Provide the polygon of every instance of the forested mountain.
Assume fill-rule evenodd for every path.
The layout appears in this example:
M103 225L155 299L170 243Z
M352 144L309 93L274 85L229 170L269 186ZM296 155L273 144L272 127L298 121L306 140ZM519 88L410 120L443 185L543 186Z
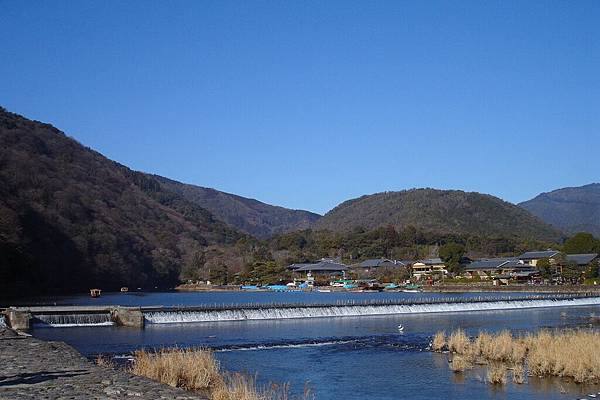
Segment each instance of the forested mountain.
M213 189L182 183L158 176L151 176L160 182L164 189L177 193L186 199L208 210L218 218L232 226L244 232L260 238L265 238L282 233L309 228L321 215L301 210L293 210L263 203L259 201L223 192Z
M514 205L492 196L478 193L453 190L413 189L396 192L386 192L364 196L341 203L316 222L315 229L326 229L334 231L345 232L360 228L368 230L387 225L403 228L409 226L431 232L458 234L489 235L508 237L519 237L543 240L557 240L561 236L559 231L546 224L528 212Z
M527 210L546 222L567 232L573 233L578 232L589 232L600 238L600 183L593 183L583 186L558 189L548 193L543 193L528 201L518 204L523 208Z
M0 293L5 294L10 290L59 292L72 292L93 287L112 289L122 286L142 287L169 286L178 282L181 268L204 262L204 250L209 246L226 246L234 243L245 236L216 218L207 210L173 192L164 189L158 180L145 174L133 171L81 145L50 125L29 120L0 108Z

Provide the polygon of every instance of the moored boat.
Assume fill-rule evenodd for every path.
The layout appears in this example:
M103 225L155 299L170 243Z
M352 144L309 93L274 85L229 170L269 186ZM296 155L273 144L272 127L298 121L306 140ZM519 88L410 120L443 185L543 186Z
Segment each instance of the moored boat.
M422 292L422 289L420 285L414 284L406 284L402 290L402 291L408 293L417 293Z

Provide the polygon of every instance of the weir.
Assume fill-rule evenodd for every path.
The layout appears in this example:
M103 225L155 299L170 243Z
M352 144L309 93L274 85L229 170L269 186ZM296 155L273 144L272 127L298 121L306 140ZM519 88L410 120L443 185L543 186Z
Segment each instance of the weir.
M6 321L11 327L21 330L30 329L31 325L56 327L117 325L143 328L145 323L159 324L174 323L231 321L330 317L387 315L421 313L456 312L575 306L600 305L600 297L596 294L544 294L496 297L490 296L464 297L442 297L411 299L356 301L351 300L317 304L297 303L266 303L214 304L189 307L166 307L160 306L148 307L94 306L14 307L5 310Z

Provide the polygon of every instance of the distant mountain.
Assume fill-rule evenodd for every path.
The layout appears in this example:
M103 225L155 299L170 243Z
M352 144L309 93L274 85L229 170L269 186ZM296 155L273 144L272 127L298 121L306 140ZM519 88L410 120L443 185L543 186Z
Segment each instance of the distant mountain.
M578 187L569 187L555 190L548 193L543 193L528 201L520 203L519 206L527 210L540 218L546 222L569 233L582 232L589 232L600 238L600 183L594 183Z
M120 286L167 287L178 282L181 268L195 261L206 246L228 246L245 236L213 216L210 212L176 193L166 190L158 179L129 169L78 143L50 125L30 120L0 108L0 295L11 289L22 288L24 294L28 291L72 292L95 287L114 289Z
M315 223L315 229L326 229L336 231L349 231L357 227L372 229L390 224L400 228L411 225L424 230L443 233L491 235L510 237L515 236L543 240L555 240L560 238L560 232L546 224L528 212L512 204L490 195L453 190L413 189L396 192L386 192L363 196L340 204Z
M307 229L322 216L311 212L300 210L293 210L263 203L259 201L223 192L213 189L182 183L159 176L151 176L160 182L161 186L166 190L176 193L189 201L198 205L208 210L218 218L230 225L244 232L260 238L266 238L278 234L298 230Z

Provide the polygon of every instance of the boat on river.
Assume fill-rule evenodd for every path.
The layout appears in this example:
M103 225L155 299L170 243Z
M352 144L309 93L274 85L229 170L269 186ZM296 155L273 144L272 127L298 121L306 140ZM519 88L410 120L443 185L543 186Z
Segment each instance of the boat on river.
M402 292L409 293L418 293L422 292L422 289L420 285L414 284L408 284L403 287Z

